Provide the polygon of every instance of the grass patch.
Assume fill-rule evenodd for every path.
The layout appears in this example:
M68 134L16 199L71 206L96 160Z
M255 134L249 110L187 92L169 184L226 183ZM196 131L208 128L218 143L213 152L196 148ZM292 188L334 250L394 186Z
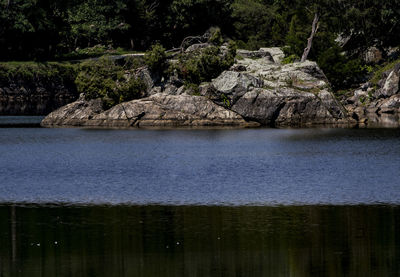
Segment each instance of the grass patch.
M135 51L130 51L119 47L119 48L114 49L112 48L108 48L102 45L98 45L96 46L87 48L79 49L76 50L69 53L58 56L55 58L62 60L75 60L105 56L110 55L119 55L130 54L139 53Z

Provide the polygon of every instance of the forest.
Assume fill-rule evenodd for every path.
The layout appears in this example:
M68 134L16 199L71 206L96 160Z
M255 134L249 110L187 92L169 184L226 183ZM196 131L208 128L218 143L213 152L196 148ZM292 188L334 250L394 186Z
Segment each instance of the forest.
M318 22L311 50L308 58L317 61L337 89L359 82L370 68L363 56L370 47L376 47L386 56L390 48L400 46L400 0L383 1L379 0L321 0L147 0L0 0L0 61L21 61L32 60L36 61L67 60L111 53L123 53L135 51L145 51L155 44L161 44L167 49L178 47L184 38L191 35L201 35L211 27L219 27L225 39L234 41L238 48L253 49L270 46L283 46L288 62L300 59L311 31L313 20L318 16Z

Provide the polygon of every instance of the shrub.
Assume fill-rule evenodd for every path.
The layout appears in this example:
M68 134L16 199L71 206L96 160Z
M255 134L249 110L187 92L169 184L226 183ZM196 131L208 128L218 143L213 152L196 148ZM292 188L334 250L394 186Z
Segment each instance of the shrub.
M221 31L219 27L214 27L209 30L210 34L209 42L213 44L214 45L219 46L223 44L224 40L222 36L222 35Z
M349 58L342 54L341 48L337 46L334 46L329 48L320 54L317 61L319 65L324 72L326 76L331 83L334 90L346 89L351 87L353 84L357 84L361 82L365 77L366 71L362 65L360 59L355 58L353 59Z
M383 73L387 71L392 70L396 65L400 63L400 59L398 59L396 60L387 62L382 65L378 66L374 69L370 70L373 72L373 75L370 81L371 81L372 84L376 86L378 83L383 77ZM369 73L371 73L370 71Z
M47 62L49 63L23 62L5 62L0 64L0 84L6 84L13 80L22 80L26 82L47 81L57 82L61 82L65 83L69 82L73 83L73 81L76 77L77 71L77 66L67 63Z
M146 89L146 86L143 81L133 76L131 76L133 72L125 71L123 67L116 65L115 62L108 58L103 57L98 60L88 61L81 64L79 73L75 81L79 93L84 93L86 100L101 98L105 108L108 108L122 102L131 100L142 97Z
M152 72L163 74L167 67L167 56L165 50L165 49L162 45L158 44L152 46L150 50L146 52L144 60L145 60L145 63L149 68Z
M282 64L288 64L293 63L300 60L300 59L297 55L293 54L288 56L287 56L282 60Z
M174 65L174 69L176 69L179 75L186 83L199 84L202 82L206 82L212 79L217 77L222 71L229 69L229 67L233 65L236 53L236 49L233 43L231 43L228 49L229 50L222 54L221 48L216 46L211 46L192 53L185 53L180 56L178 63Z

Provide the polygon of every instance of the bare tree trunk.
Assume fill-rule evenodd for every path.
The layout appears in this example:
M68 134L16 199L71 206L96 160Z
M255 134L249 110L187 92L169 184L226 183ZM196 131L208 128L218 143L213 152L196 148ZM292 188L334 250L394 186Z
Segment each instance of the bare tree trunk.
M308 39L307 47L305 48L302 56L301 61L302 62L306 61L312 46L313 39L318 30L319 24L319 16L318 12L316 12L314 18L312 25L312 30L309 38Z

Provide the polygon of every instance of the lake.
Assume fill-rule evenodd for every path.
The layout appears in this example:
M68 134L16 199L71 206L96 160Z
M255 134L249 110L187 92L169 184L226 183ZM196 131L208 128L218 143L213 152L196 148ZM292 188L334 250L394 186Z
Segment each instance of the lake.
M3 124L0 134L0 276L398 276L400 272L400 129L237 129L215 130L139 130L12 128Z

